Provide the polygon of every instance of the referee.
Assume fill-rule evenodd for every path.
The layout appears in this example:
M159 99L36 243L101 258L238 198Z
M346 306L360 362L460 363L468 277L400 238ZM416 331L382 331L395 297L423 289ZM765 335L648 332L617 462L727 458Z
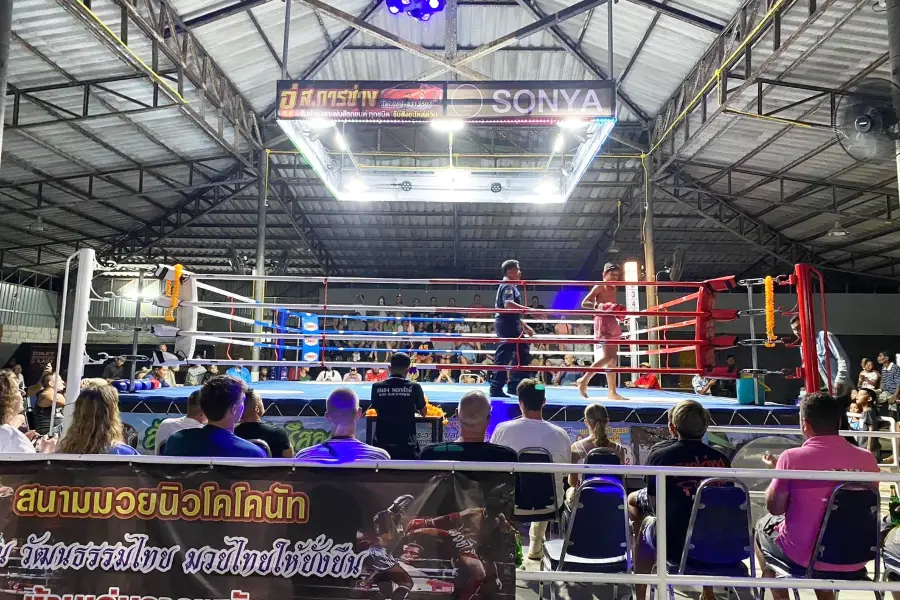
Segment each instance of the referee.
M530 344L517 341L522 335L535 336L534 330L522 321L522 314L510 314L496 313L495 318L495 334L502 340L496 348L494 359L495 365L510 365L514 366L531 365ZM519 262L515 260L506 260L501 266L503 281L498 289L495 302L495 309L511 309L528 310L527 306L523 305L521 293L514 282L522 280ZM507 369L500 369L494 372L490 387L490 396L496 398L506 398L515 394L519 382L530 375L520 370L513 371L507 385ZM506 384L509 395L502 390Z

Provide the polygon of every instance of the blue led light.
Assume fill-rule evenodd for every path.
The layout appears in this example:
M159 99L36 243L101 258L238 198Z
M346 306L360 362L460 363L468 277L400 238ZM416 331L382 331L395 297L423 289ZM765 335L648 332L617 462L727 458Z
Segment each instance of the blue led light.
M405 14L418 20L425 22L429 21L436 13L442 12L446 4L446 0L386 0L386 4L390 13L396 15Z

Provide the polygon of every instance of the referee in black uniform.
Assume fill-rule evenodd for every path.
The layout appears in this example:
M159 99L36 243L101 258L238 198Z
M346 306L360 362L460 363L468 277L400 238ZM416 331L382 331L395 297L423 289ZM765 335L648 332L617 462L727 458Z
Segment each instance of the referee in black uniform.
M502 341L497 346L494 357L494 365L509 365L518 366L531 364L530 345L515 340L523 335L534 336L534 330L522 321L522 314L498 313L495 316L495 333ZM502 263L503 282L498 289L495 302L495 309L515 309L528 310L528 307L523 305L521 293L514 282L522 280L519 262L515 260L508 260ZM520 381L530 375L520 369L513 372L507 385L507 369L499 369L493 373L490 388L490 396L503 398L516 394L516 389ZM502 390L506 384L509 395Z

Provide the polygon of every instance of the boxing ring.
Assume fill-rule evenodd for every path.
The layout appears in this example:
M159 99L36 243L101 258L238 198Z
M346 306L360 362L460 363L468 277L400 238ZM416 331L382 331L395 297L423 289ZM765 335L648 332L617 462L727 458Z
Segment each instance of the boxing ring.
M707 407L716 426L759 428L797 425L798 411L792 398L782 403L762 402L758 381L763 375L802 379L808 389L819 389L818 370L800 368L770 371L758 367L757 352L778 344L798 347L803 363L815 365L813 286L822 277L809 265L797 265L791 275L739 281L732 276L701 282L637 282L636 269L625 269L625 281L511 280L521 291L524 305L533 294L556 290L581 297L594 285L605 286L625 302L578 308L510 308L442 306L392 306L339 303L339 290L362 285L392 286L397 289L465 290L491 297L501 280L338 278L195 274L179 266L160 265L140 275L161 280L164 292L152 302L165 310L166 323L152 328L161 341L175 340L173 354L154 353L151 364L184 368L217 365L222 373L231 368L250 382L260 367L270 367L276 381L251 382L266 403L266 420L285 427L296 450L323 441L331 434L324 416L325 398L338 384L286 381L288 370L297 368L322 369L384 369L389 352L408 351L435 415L444 416L444 439L456 437L455 407L460 397L472 388L488 392L487 380L495 370L526 371L530 374L615 373L625 400L608 400L605 388L591 387L585 399L574 385L547 385L544 417L562 426L574 441L588 434L582 420L585 405L600 401L610 411L610 437L629 449L629 461L640 465L652 444L666 438L666 410L685 399L696 399ZM118 382L123 419L137 439L140 452L153 453L156 430L162 419L183 414L191 387L148 389L134 379ZM752 386L742 400L624 387L639 373L686 377L697 375L713 379L746 379L739 387ZM492 345L503 341L517 345L531 344L531 355L542 359L594 356L597 344L618 353L616 367L594 367L560 364L491 364ZM251 281L259 287L271 282L318 283L322 289L319 300L306 303L259 302L221 287L225 281ZM80 328L96 330L88 321L84 300L90 306L93 257L80 259L68 376L83 373L84 347L78 345ZM493 333L494 314L519 316L538 331L532 336L500 340ZM717 364L716 354L741 344L752 348L752 367L738 372ZM800 316L800 340L782 340L774 335L774 314ZM492 425L520 416L515 397L492 399ZM746 289L749 306L742 309L717 308L717 295ZM642 308L640 290L674 289L682 295ZM717 323L747 320L750 337L742 339L717 332ZM622 324L622 337L597 339L598 319L615 319ZM458 374L466 383L429 383L424 374L444 371ZM217 345L215 358L195 357L196 342ZM727 434L722 443L735 447L761 434ZM227 323L227 330L204 330L198 326L201 316ZM351 384L367 409L371 384ZM788 288L789 310L775 304L775 289ZM421 423L420 434L423 444L434 439L428 423ZM765 307L753 306L753 291L765 290ZM69 386L69 409L77 396L77 387ZM765 319L764 334L757 335L756 319ZM365 419L360 419L360 438L365 436Z

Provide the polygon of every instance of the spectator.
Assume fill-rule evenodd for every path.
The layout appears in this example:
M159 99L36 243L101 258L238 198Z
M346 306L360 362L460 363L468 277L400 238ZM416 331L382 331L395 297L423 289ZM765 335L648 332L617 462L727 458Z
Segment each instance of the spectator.
M709 379L699 374L693 376L691 384L695 393L702 396L705 395L710 395L712 389L718 381L714 379Z
M373 369L369 369L366 373L365 382L377 382L384 381L387 377L387 373L385 369L381 368L377 368Z
M861 388L857 393L855 400L859 415L856 423L850 425L853 429L872 432L877 431L879 427L879 418L877 410L876 395L874 390L867 388ZM875 437L861 436L856 438L857 444L871 452L875 455L877 461L880 459L880 440Z
M718 380L719 395L726 397L735 398L737 397L736 381L738 376L736 375L734 379L724 379ZM735 355L729 353L726 357L726 364L728 374L739 372L739 370Z
M159 382L162 388L175 386L174 384L169 382L170 378L168 374L168 368L164 366L154 366L150 375L145 378L155 380Z
M386 308L386 302L384 296L379 296L377 300L377 306ZM386 318L388 315L387 310L381 309L376 313L379 317Z
M869 358L864 358L861 362L862 371L859 374L857 387L875 390L880 389L881 379L881 375L874 367L874 361Z
M579 378L579 372L571 371L563 372L561 371L554 374L553 385L572 385L576 384ZM575 358L573 354L566 354L564 357L564 366L568 368L576 367Z
M485 308L483 304L481 294L474 294L473 301L469 308L478 309L483 309ZM470 315L474 318L483 318L487 317L489 313L485 312L477 312Z
M453 372L450 368L439 368L437 378L435 379L435 383L455 383ZM451 364L451 356L444 355L439 358L439 365L447 365Z
M452 442L442 442L432 444L423 449L421 455L422 460L472 461L483 462L518 462L517 453L510 448L485 441L486 431L490 422L491 412L490 401L482 391L474 390L468 392L460 399L457 410L460 432L459 438Z
M294 370L294 376L291 380L298 381L310 381L309 368L305 367L300 367Z
M62 409L65 405L65 396L61 393L65 388L65 383L58 375L51 373L45 373L41 380L41 389L38 393L34 411L35 429L40 435L50 435L51 413L56 413L53 419L55 428L62 424Z
M891 359L891 354L885 350L879 353L876 359L881 366L881 392L878 398L879 403L887 403L891 405L896 405L900 391L900 368Z
M356 383L362 381L362 377L359 373L356 367L351 367L349 371L344 375L343 380L345 382L351 382Z
M185 429L176 432L169 437L163 453L168 456L192 456L266 458L265 452L257 446L234 435L235 424L239 422L243 413L247 385L240 379L228 376L219 376L211 379L203 385L200 391L200 406L208 422L201 428Z
M338 383L342 382L341 375L334 368L330 366L326 366L318 375L315 382L321 382Z
M633 381L626 381L625 383L626 387L635 388L659 390L661 387L657 378L653 373L641 373L637 380ZM647 369L651 369L651 364L647 362L640 363L640 368Z
M117 356L105 365L102 376L108 382L115 380L123 379L124 375L124 367L125 361L121 356Z
M287 434L284 429L261 421L266 409L258 392L252 388L247 390L245 398L245 406L238 425L234 428L234 434L242 439L250 441L259 439L265 441L270 450L272 457L277 458L293 458L294 452Z
M211 364L206 367L206 371L203 375L200 381L200 385L204 384L211 379L219 375L218 368L216 364Z
M162 450L169 437L176 432L185 429L190 429L203 427L207 420L200 405L200 390L195 390L188 397L185 416L176 418L167 418L160 423L157 429L155 439L155 451L158 455L163 454Z
M844 403L844 409L849 405L850 384L849 365L849 360L838 339L831 332L827 333L827 357L829 362L826 366L826 331L819 331L815 338L815 346L817 357L817 366L820 378L823 385L822 389L827 390L830 386L835 398ZM800 339L800 316L794 315L790 321L793 334ZM820 390L807 390L808 395ZM808 365L803 366L807 369L812 367ZM829 382L829 372L831 377Z
M259 367L258 374L258 381L263 382L261 381L266 381L270 379L270 371L268 367Z
M21 364L17 363L11 367L14 376L21 391L24 392L26 389L23 373L23 368Z
M396 353L391 357L390 366L391 376L385 381L373 384L371 394L371 406L377 413L375 424L374 445L386 450L393 460L416 460L420 454L416 431L416 414L426 416L426 400L420 385L407 379L411 364L410 357L404 353Z
M756 556L764 577L775 577L774 572L766 566L763 551L803 572L810 561L826 506L836 482L773 479L766 492L766 506L769 514L757 521L755 538ZM815 393L805 396L800 404L801 429L805 440L802 447L785 450L777 460L769 454L763 458L766 465L780 470L851 471L878 473L879 469L876 459L871 453L844 442L838 434L844 407L837 400L825 393ZM818 561L815 570L822 572L851 572L865 568L866 564L846 565L832 565ZM815 590L818 600L834 599L834 594L829 590ZM772 588L773 596L776 600L787 600L789 591Z
M23 395L12 372L0 373L0 453L33 453L37 452L35 441L43 454L53 452L56 447L56 438L47 438L34 431L23 433L21 429L25 424Z
M646 465L651 466L666 466L726 468L731 466L729 458L717 450L708 446L702 441L710 422L709 412L696 400L684 400L668 411L668 427L672 439L658 443L651 448ZM635 569L636 573L650 573L655 562L656 534L655 502L656 490L655 477L649 476L646 487L630 494L628 498L628 508L634 528ZM666 477L666 507L665 511L668 561L677 561L681 555L697 488L704 477L673 477ZM712 588L703 588L703 599L715 599ZM644 600L644 586L637 586L637 600Z
M603 448L614 451L621 464L625 464L626 451L624 447L608 438L607 429L609 425L609 415L607 409L599 403L594 403L587 406L584 413L584 422L588 430L588 437L577 441L571 445L571 463L576 464L582 464L590 452L599 448ZM569 474L568 479L569 487L566 491L565 502L571 509L574 498L574 493L580 482L578 474Z
M207 371L206 368L201 365L191 365L187 370L185 378L185 386L196 386L200 385Z
M388 460L392 457L383 449L356 440L357 422L361 415L358 396L351 388L341 387L333 390L327 398L325 418L331 424L331 438L324 442L299 451L295 458L302 461L333 463L343 463L361 460Z
M118 391L112 385L89 385L82 388L75 404L71 424L58 445L57 452L71 454L91 454L138 455L138 452L124 441L123 427L118 406L119 398Z
M546 400L546 388L534 379L523 379L516 389L522 418L501 423L495 428L490 441L495 444L509 447L517 452L529 447L545 448L551 455L555 463L568 463L571 457L571 442L568 434L560 427L543 419L542 411ZM527 557L532 560L540 559L543 555L544 540L548 522L532 522L530 529L530 545ZM562 475L556 477L557 489L557 502L563 502L563 486Z

